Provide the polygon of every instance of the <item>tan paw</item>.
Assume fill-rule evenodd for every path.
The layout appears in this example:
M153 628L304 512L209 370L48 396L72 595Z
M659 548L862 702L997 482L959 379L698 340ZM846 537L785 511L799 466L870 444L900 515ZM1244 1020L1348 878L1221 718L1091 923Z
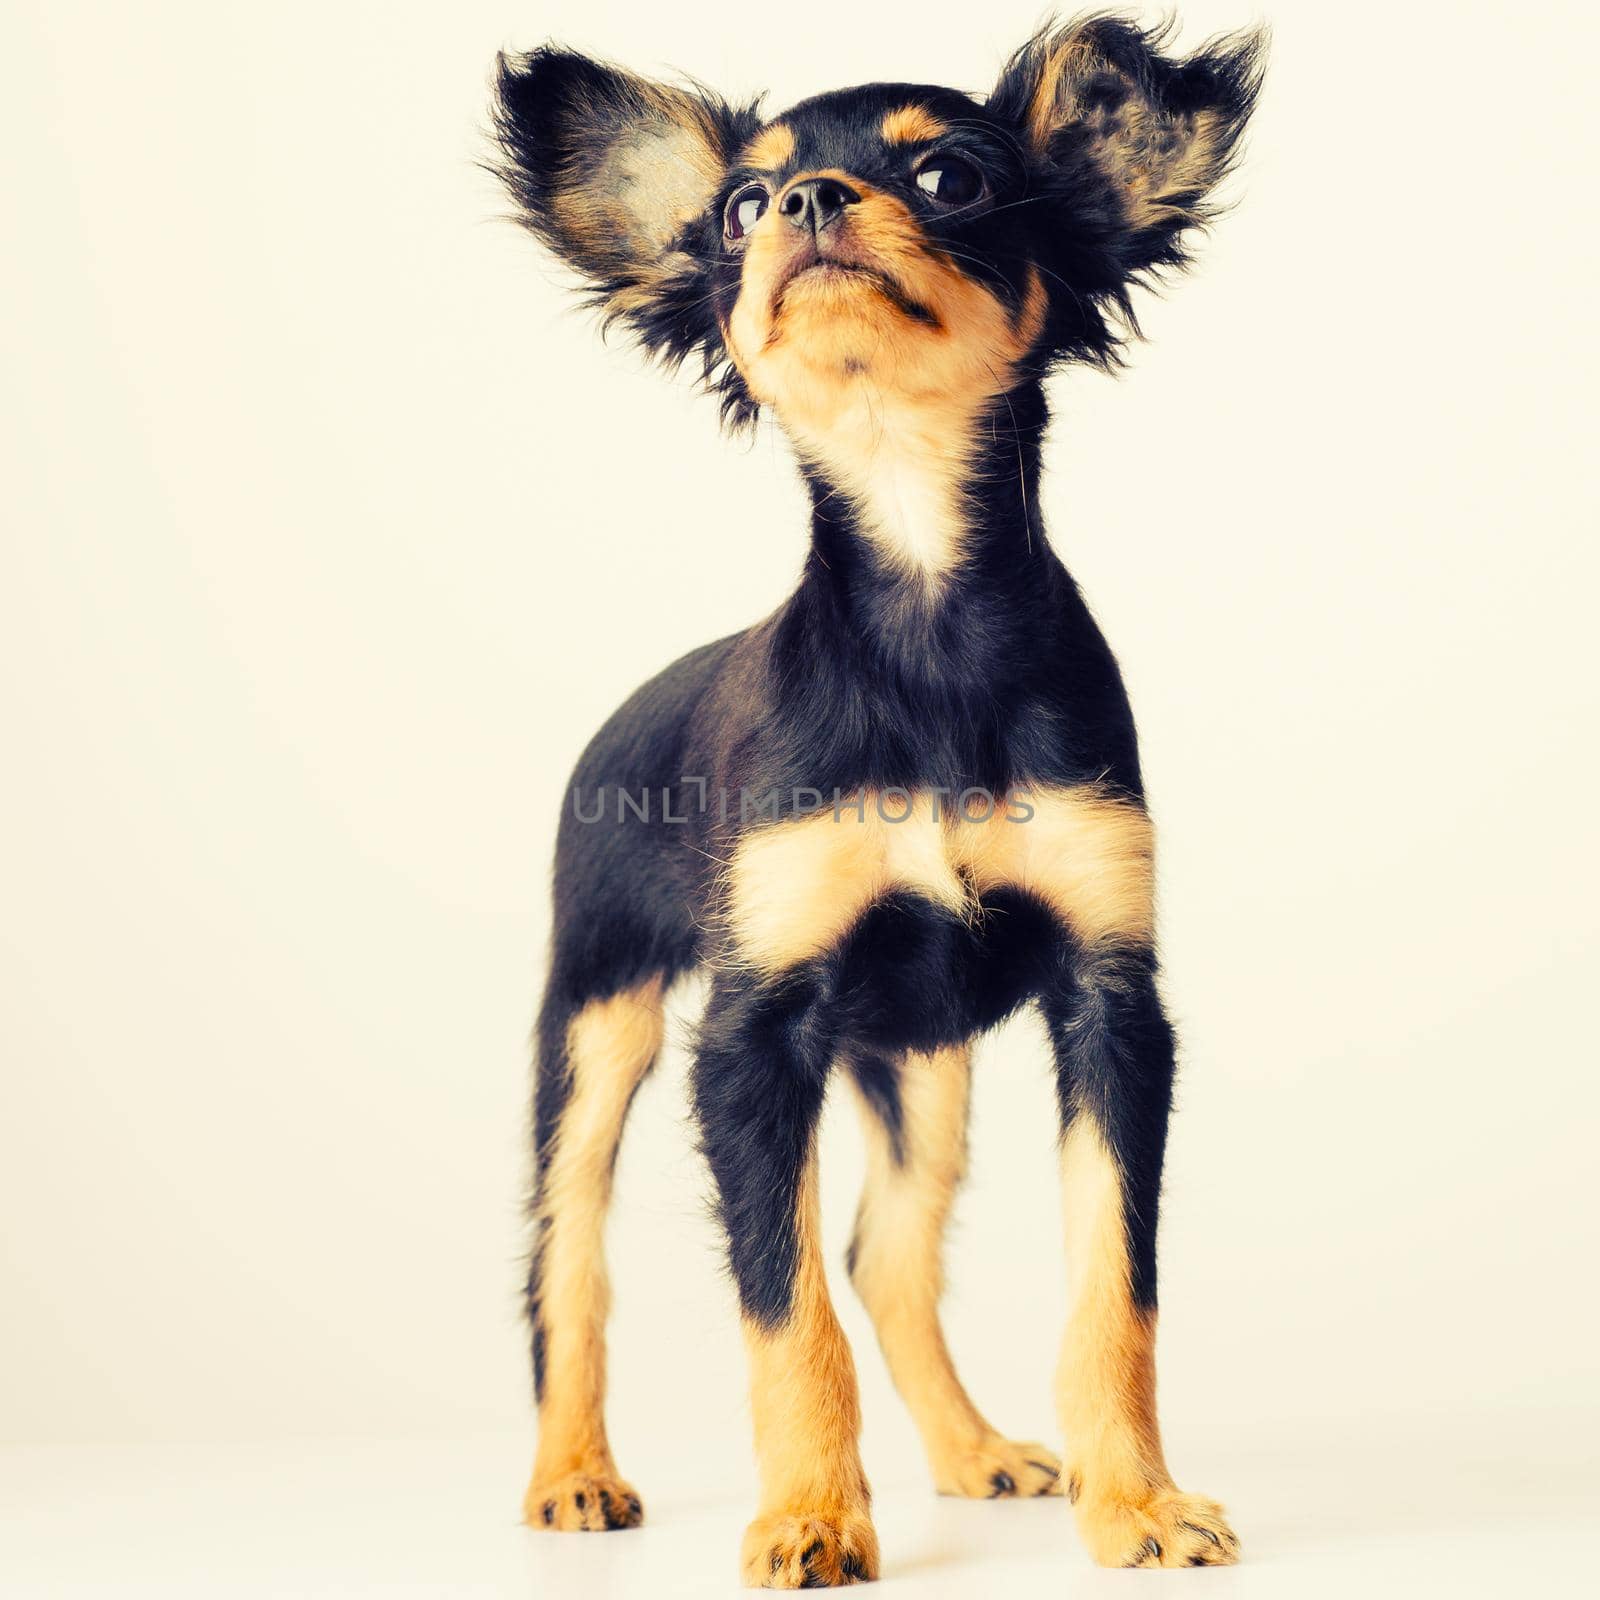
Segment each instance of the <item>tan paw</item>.
M1059 1457L1042 1445L1009 1441L994 1434L968 1449L948 1452L935 1466L935 1482L939 1494L977 1498L1025 1498L1061 1494Z
M1133 1568L1180 1567L1235 1564L1239 1557L1239 1542L1226 1521L1224 1510L1216 1501L1170 1489L1154 1491L1145 1502L1096 1501L1087 1493L1077 1501L1078 1525L1093 1558L1102 1566Z
M643 1517L641 1501L631 1485L610 1475L574 1473L547 1483L531 1482L524 1499L524 1519L533 1529L556 1531L608 1531L639 1526Z
M872 1581L878 1577L879 1556L876 1532L867 1517L830 1514L785 1513L758 1517L746 1530L741 1553L741 1575L744 1586L783 1589L830 1587Z

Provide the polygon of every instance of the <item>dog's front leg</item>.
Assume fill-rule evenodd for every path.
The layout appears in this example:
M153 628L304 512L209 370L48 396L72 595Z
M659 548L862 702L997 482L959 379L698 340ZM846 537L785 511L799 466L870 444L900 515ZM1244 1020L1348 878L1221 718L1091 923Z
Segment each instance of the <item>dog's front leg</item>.
M1173 1077L1173 1039L1156 990L1154 957L1142 949L1082 951L1044 1008L1056 1059L1062 1124L1061 1169L1073 1307L1060 1359L1058 1398L1067 1448L1066 1493L1075 1505L1079 1528L1096 1562L1110 1566L1173 1567L1232 1563L1239 1545L1216 1502L1177 1490L1166 1468L1157 1416L1155 1371L1157 1211Z
M741 1559L742 1581L751 1587L804 1588L852 1583L877 1577L879 1549L870 1517L870 1495L858 1449L860 1410L852 1357L829 1297L820 1248L820 1209L816 1177L816 1132L832 1052L812 993L794 983L776 989L739 977L724 977L713 989L695 1068L695 1104L706 1154L716 1182L749 1353L756 1446L761 1482L761 1508L745 1534Z

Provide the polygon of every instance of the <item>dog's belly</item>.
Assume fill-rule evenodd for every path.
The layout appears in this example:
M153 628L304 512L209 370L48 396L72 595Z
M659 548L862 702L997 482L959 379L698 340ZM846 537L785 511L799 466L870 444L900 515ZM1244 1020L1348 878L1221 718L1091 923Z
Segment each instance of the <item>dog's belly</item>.
M725 883L726 921L735 962L772 977L813 965L826 975L831 1002L850 1033L919 1049L963 1038L991 1024L1033 993L1065 937L1078 946L1149 943L1152 919L1152 838L1147 814L1138 802L1091 785L1020 789L982 804L976 817L933 793L864 795L854 803L756 829L739 840Z

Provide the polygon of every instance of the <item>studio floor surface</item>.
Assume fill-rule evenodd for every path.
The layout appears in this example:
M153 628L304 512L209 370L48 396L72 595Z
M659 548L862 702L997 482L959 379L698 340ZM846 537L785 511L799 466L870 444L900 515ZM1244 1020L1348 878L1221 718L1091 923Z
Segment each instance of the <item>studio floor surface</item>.
M595 1600L735 1594L734 1559L750 1493L708 1492L662 1457L634 1474L648 1506L646 1528L612 1535L533 1535L515 1520L526 1440L497 1436L454 1441L282 1441L252 1446L38 1447L0 1452L0 1594L7 1596L315 1597L372 1594ZM1226 1498L1245 1544L1246 1562L1236 1569L1134 1574L1095 1570L1077 1546L1060 1502L956 1502L906 1481L878 1488L884 1594L939 1596L1127 1595L1152 1585L1207 1596L1501 1596L1576 1593L1593 1581L1600 1484L1592 1418L1543 1418L1475 1424L1458 1419L1380 1429L1344 1425L1211 1440L1212 1469L1192 1486Z

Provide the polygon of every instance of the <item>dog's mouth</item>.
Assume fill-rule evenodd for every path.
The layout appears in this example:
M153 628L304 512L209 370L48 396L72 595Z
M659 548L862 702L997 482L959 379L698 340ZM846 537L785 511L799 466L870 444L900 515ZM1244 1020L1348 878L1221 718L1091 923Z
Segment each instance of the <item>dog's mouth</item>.
M801 266L799 270L790 275L789 282L808 277L837 278L855 277L882 283L888 281L885 275L865 266L824 257L818 258Z
M772 293L772 313L775 321L784 309L785 296L797 284L846 284L854 282L875 290L907 317L936 326L938 320L930 309L917 300L887 271L859 260L823 253L814 245L806 252L797 252L779 276Z

